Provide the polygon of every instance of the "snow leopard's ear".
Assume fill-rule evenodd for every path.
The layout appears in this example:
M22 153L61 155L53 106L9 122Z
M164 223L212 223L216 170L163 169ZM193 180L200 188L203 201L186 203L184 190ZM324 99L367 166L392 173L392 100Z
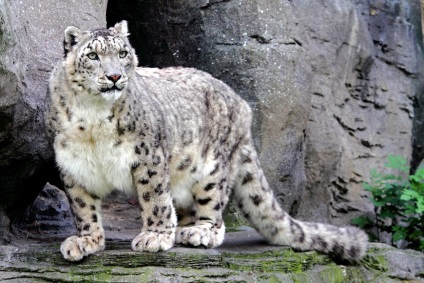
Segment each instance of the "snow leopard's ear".
M128 30L128 26L127 21L124 20L120 22L115 24L116 25L112 28L118 33L116 34L123 36L127 36L129 35Z
M65 35L64 40L64 53L65 57L72 49L74 45L75 46L78 43L83 32L82 30L78 28L73 26L70 26L66 28L64 34Z

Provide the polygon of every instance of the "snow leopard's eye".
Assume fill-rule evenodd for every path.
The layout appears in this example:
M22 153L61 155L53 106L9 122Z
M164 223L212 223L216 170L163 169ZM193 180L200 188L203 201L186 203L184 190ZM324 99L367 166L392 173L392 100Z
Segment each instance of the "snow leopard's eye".
M128 52L126 51L120 51L119 54L120 59L121 58L125 58L127 56Z
M97 54L98 53L92 52L90 53L88 53L87 56L89 59L94 60L98 60L99 58Z

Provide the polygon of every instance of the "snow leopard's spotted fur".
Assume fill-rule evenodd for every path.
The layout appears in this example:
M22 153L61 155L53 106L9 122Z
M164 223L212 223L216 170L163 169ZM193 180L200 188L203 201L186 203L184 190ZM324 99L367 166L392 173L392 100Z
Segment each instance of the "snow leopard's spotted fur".
M140 234L132 241L132 248L136 251L154 252L169 249L176 243L213 248L223 243L225 228L222 215L231 191L240 209L255 228L273 244L290 246L300 250L318 250L346 260L358 260L366 253L367 237L364 232L353 227L338 227L322 224L301 222L290 217L277 203L261 169L251 136L251 111L248 105L225 84L205 73L194 69L180 68L154 69L137 67L137 58L128 40L127 22L123 21L112 28L86 31L73 27L66 28L64 41L65 57L53 71L50 81L50 103L46 116L46 125L53 140L56 158L73 211L79 235L70 237L61 244L61 252L66 259L76 261L106 247L101 217L101 199L113 190L136 191L141 208L142 225ZM177 213L179 222L181 226L177 227Z

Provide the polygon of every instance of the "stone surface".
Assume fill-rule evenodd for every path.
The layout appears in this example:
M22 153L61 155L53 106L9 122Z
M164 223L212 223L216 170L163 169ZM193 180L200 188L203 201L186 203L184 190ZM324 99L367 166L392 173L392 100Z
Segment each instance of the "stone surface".
M362 188L362 181L368 180L371 168L382 168L388 154L400 155L410 160L412 156L413 123L415 98L423 88L420 74L424 65L420 43L420 24L415 20L419 4L418 0L402 1L398 0L286 1L267 0L221 1L208 0L200 1L145 0L133 1L110 0L107 17L109 26L122 19L128 19L133 44L137 49L142 65L159 67L180 65L194 67L207 71L226 82L248 101L254 110L254 130L255 141L267 179L283 205L291 214L306 220L345 224L358 215L372 214L373 208ZM415 143L417 150L422 138L417 136ZM423 122L416 118L416 125Z
M106 231L115 232L119 235L119 231L125 231L130 230L139 231L141 228L141 224L140 207L136 197L117 192L115 192L108 196L105 200L102 206L103 216L103 225ZM136 235L134 233L134 238Z
M29 0L21 1L1 0L0 5L0 163L0 218L14 216L25 212L25 208L43 187L49 174L52 174L52 164L46 165L48 160L52 159L53 153L47 142L44 127L43 115L49 72L62 54L63 30L70 25L77 25L83 28L99 27L105 26L106 0L94 0L84 1L83 5L78 1Z
M106 250L93 255L78 263L67 262L60 256L58 243L17 243L13 246L0 246L0 281L5 282L145 282L309 282L313 283L344 282L424 282L424 255L418 252L398 250L383 244L372 244L366 257L357 265L338 264L327 256L311 252L293 252L290 248L271 246L264 243L263 238L253 231L244 232L227 233L224 245L217 249L200 249L177 247L165 252L157 253L137 253L130 250L130 241L108 241Z
M76 233L73 216L71 210L70 204L64 191L59 190L58 188L48 183L46 185L29 208L22 222L16 225L20 231L25 231L25 234L29 237L45 237L47 234L51 236L55 235L59 237L71 233Z
M423 64L422 51L418 44L416 34L410 20L413 1L343 1L343 6L338 2L329 1L325 6L325 13L311 21L299 21L312 40L304 45L312 54L311 64L314 71L311 90L312 104L307 128L306 155L305 162L307 181L298 214L304 219L319 220L324 217L334 223L339 224L348 222L350 218L372 212L372 207L362 188L362 182L369 179L369 173L372 168L383 168L387 155L400 155L410 160L412 156L412 125L414 114L413 101L422 88L422 83L419 79ZM317 10L324 8L322 4L314 3L312 9ZM300 13L308 13L307 9Z
M10 221L6 214L2 208L0 208L0 244L7 244L11 242L12 236L10 230Z
M19 234L23 234L26 238L42 240L46 238L57 239L76 234L77 232L69 202L65 192L52 185L48 182L27 210L22 220L14 225L14 230ZM120 192L114 192L105 198L102 207L102 220L104 229L113 239L122 240L130 240L129 235L133 238L137 235L141 227L140 207L136 198ZM6 242L10 242L10 236ZM10 224L7 221L5 225ZM2 223L0 219L0 226Z
M420 85L418 90L417 95L414 106L415 106L415 114L413 128L413 152L411 165L414 171L420 164L423 165L422 163L424 158L424 86ZM418 40L417 44L424 50L424 42L423 38L424 32L424 0L418 1L413 1L412 5L411 22L416 26L421 25L421 30L417 29L415 30ZM420 69L420 74L417 76L419 80L423 81L424 70ZM424 68L424 66L420 65L421 68Z

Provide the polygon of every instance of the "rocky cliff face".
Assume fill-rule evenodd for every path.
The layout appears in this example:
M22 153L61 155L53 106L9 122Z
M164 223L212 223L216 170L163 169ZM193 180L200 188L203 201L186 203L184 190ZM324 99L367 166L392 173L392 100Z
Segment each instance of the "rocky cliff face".
M61 55L62 32L67 25L75 25L85 29L107 25L125 19L129 21L132 43L137 50L142 65L156 67L180 65L202 69L225 81L251 104L255 117L253 128L256 144L265 173L279 200L290 213L303 219L345 224L357 215L371 212L372 208L363 192L361 182L367 179L369 170L374 167L381 167L387 155L393 154L412 159L413 119L416 114L422 115L420 106L422 86L420 81L423 63L418 16L419 0L342 0L336 1L216 0L186 1L164 0L91 0L84 3L28 0L24 1L0 1L0 146L0 231L6 231L9 223L4 211L10 216L16 215L34 198L55 167L50 162L53 155L44 135L43 114L49 72ZM421 120L416 118L415 159L417 163L421 158Z
M422 90L422 83L418 78L422 72L422 53L418 46L414 27L411 23L411 1L343 1L344 5L338 5L336 1L325 6L326 11L320 18L306 24L304 30L308 31L312 40L308 46L313 54L311 64L314 71L311 90L311 109L307 128L306 157L306 167L307 183L299 210L301 215L309 219L318 219L324 215L333 223L344 223L352 216L371 210L370 205L362 190L362 180L369 180L369 171L373 168L381 168L389 154L400 155L411 159L412 121L414 114L413 100ZM322 31L317 26L325 27Z
M142 64L161 67L175 65L196 67L207 71L231 85L253 107L255 116L254 129L255 140L267 178L285 209L303 219L345 224L353 217L372 211L372 207L363 191L361 182L368 179L370 168L382 167L388 154L400 155L410 159L412 152L412 125L414 114L413 101L423 88L419 79L423 64L422 52L419 45L419 22L414 22L414 13L419 13L419 1L356 1L352 0L307 2L291 1L183 1L111 1L108 10L108 25L125 18L130 20L133 44L137 47Z
M32 0L24 1L0 1L0 162L0 238L5 238L2 232L7 231L8 219L4 212L10 217L19 214L33 199L42 188L49 174L53 171L54 167L47 162L52 159L53 153L48 144L45 133L43 117L44 103L47 92L47 81L52 68L62 55L62 41L64 29L70 25L77 25L86 28L105 26L105 19L107 0L85 1L83 6L75 1L60 2L49 0L38 1Z

